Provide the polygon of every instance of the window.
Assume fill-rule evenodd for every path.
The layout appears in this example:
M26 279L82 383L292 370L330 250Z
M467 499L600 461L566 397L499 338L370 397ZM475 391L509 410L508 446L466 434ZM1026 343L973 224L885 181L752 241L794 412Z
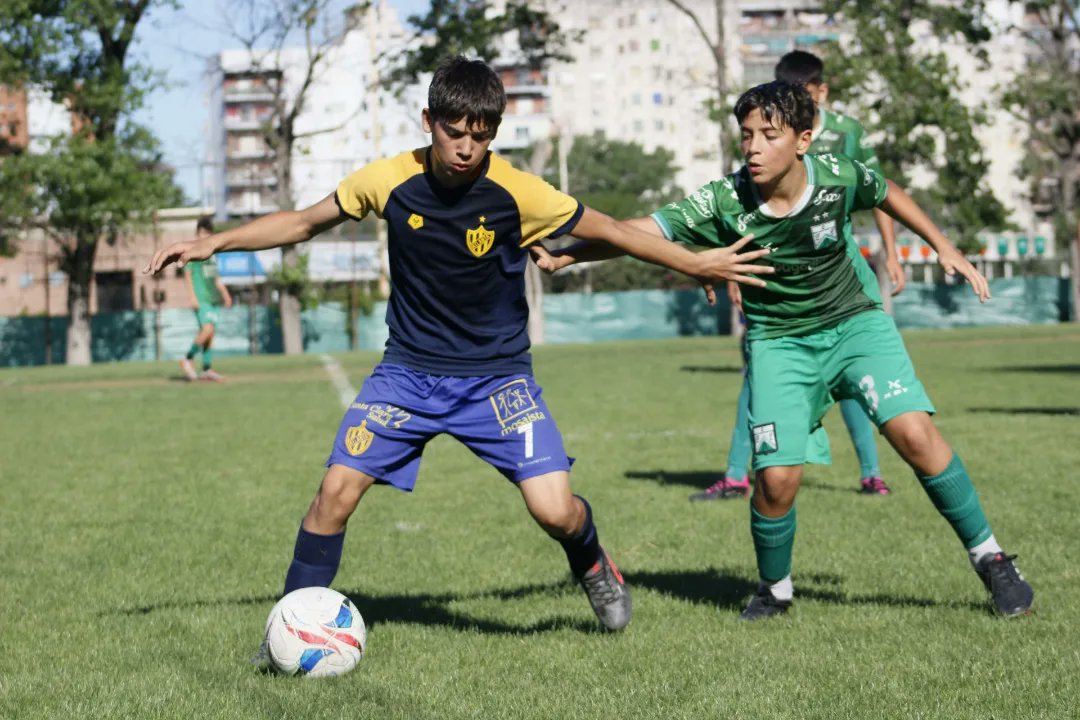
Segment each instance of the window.
M519 127L515 128L515 140L522 141L528 141L530 138L530 133L529 128L524 126Z
M654 92L652 97L654 106L663 106L663 97L662 93Z
M134 309L133 280L131 271L122 272L95 272L95 282L97 293L98 313L129 311Z
M644 123L640 120L633 120L633 130L636 132L642 132L644 128Z
M661 45L660 40L656 39L652 39L650 42L650 47L652 51L658 51L661 49Z

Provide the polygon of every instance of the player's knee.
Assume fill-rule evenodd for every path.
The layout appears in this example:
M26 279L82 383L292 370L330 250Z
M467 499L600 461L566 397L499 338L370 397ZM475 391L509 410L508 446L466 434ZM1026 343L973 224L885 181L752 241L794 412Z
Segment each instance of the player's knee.
M760 500L772 510L783 510L790 507L794 502L801 477L801 465L791 467L770 467L757 472L755 494L759 496Z
M890 441L904 457L909 459L913 457L934 452L938 442L941 438L928 414L923 413L909 413L889 421L884 428L886 436Z
M322 513L337 517L348 517L354 511L366 489L370 486L372 479L361 473L337 466L332 466L324 477L318 493L317 502Z
M573 536L580 528L581 514L572 497L565 501L549 502L540 507L530 507L530 512L538 524L550 535L554 537L564 538Z

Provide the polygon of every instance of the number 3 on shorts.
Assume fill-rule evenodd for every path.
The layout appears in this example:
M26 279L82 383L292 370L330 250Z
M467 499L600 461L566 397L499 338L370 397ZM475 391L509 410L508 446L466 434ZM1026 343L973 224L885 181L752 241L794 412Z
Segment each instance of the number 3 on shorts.
M533 429L533 423L530 422L518 427L517 434L525 434L525 448L524 457L528 459L532 458L534 454Z

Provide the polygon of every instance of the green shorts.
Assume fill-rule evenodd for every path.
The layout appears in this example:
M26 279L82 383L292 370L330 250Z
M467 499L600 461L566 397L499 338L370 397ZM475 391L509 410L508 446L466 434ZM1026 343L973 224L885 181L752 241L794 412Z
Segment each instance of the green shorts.
M891 317L877 309L848 318L834 327L803 336L750 341L749 374L751 395L749 416L752 434L754 468L801 465L808 461L808 440L835 399L853 399L860 403L872 421L879 427L896 416L913 411L934 412L934 408L915 373L903 342Z
M219 308L215 306L201 305L196 311L198 324L200 328L208 324L215 326L219 323Z

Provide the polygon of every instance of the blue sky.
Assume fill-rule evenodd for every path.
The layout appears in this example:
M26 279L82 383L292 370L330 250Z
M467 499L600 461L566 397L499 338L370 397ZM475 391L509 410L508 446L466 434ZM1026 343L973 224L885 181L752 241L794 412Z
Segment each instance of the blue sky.
M204 73L208 59L223 49L239 46L222 26L222 8L227 6L228 0L181 0L179 9L157 9L144 19L137 32L136 53L150 66L165 73L167 85L150 96L140 118L154 129L164 146L166 162L176 168L176 179L190 199L198 200L201 196L199 165L206 155L206 138L210 109L207 104L207 85ZM403 21L410 14L418 13L429 5L428 0L389 0L390 5L397 8ZM342 0L343 7L352 3Z

